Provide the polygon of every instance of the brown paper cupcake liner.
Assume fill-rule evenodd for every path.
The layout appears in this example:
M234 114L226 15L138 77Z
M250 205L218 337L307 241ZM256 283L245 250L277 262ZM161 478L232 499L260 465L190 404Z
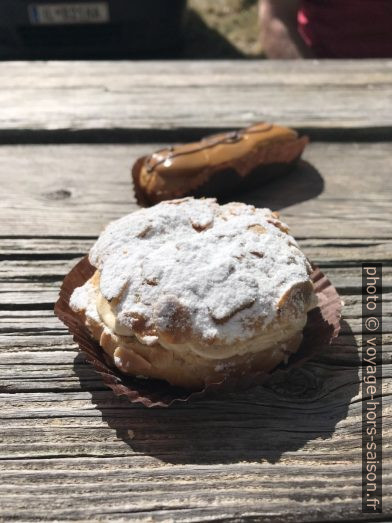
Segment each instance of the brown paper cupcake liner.
M91 336L83 321L69 306L70 298L75 288L84 284L94 273L96 269L89 263L87 255L68 273L63 282L58 300L53 311L68 328L79 348L85 355L86 359L101 376L103 381L117 395L126 396L132 403L140 403L147 407L167 407L176 402L185 402L223 391L233 391L244 390L256 385L262 384L274 371L267 373L260 372L250 373L246 377L236 378L231 377L219 382L206 383L204 390L194 391L172 386L165 381L132 377L122 374L112 363L109 358L100 346ZM308 313L308 320L304 330L303 342L297 352L291 355L285 369L295 366L299 366L316 354L327 347L338 334L340 329L341 306L341 300L335 288L326 277L319 268L315 267L311 276L318 299L318 307ZM277 366L282 369L283 364Z

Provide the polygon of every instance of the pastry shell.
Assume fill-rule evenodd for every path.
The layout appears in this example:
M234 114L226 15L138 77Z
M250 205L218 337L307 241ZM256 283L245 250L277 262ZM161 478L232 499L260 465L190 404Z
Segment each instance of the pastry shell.
M264 361L264 370L250 369L246 364L243 372L238 372L221 377L211 377L200 390L193 391L171 385L162 380L141 378L128 376L117 369L105 350L109 352L114 347L113 340L107 337L103 338L98 325L94 337L100 339L105 351L91 335L82 316L71 309L69 302L74 289L82 285L94 275L96 269L89 263L87 255L75 266L65 278L54 311L59 318L69 329L80 350L85 354L86 358L101 376L104 382L116 395L125 395L131 402L140 403L147 407L159 406L166 407L176 402L182 402L200 398L217 391L235 391L245 389L263 383L273 371L277 364L271 354L268 364ZM308 312L308 320L303 333L303 339L297 351L289 359L287 368L300 365L322 350L327 350L328 346L340 331L341 301L336 290L318 267L314 267L311 277L318 300L318 306ZM293 340L293 349L295 346L297 341Z
M300 136L293 129L263 122L237 131L208 136L197 142L174 146L157 151L151 155L139 158L132 167L132 175L136 199L141 206L149 206L162 201L188 196L203 197L213 196L218 197L229 194L233 191L248 189L256 187L274 177L288 173L294 168L309 140L306 136Z

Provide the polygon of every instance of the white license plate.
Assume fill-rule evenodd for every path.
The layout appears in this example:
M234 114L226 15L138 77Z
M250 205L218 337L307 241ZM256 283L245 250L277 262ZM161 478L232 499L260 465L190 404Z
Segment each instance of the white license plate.
M79 24L87 24L104 23L109 21L109 10L107 2L100 2L90 3L85 2L81 3L69 3L47 4L35 4L29 5L28 10L30 22L35 25Z

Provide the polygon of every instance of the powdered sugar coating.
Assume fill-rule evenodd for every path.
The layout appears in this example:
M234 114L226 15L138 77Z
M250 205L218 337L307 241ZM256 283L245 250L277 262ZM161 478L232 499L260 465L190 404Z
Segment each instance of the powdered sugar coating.
M206 343L223 342L227 343L252 338L261 324L267 325L276 317L278 301L286 291L295 285L309 280L309 264L293 238L285 232L285 226L267 209L260 209L240 203L232 203L221 206L213 199L186 198L162 203L148 209L141 209L109 224L90 251L90 262L100 270L100 291L107 300L116 299L116 311L118 322L132 330L136 329L136 323L141 317L150 336L172 328L187 330L187 336L197 338ZM304 313L299 305L298 314Z
M80 311L84 311L87 316L96 322L100 322L99 314L96 307L95 300L95 290L93 285L89 279L83 286L76 288L72 294L70 301L70 305L73 310Z

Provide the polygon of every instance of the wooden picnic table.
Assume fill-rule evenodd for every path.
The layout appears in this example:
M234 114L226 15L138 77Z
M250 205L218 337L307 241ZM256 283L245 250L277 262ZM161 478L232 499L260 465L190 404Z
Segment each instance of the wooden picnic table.
M325 61L281 62L277 61L8 62L0 64L0 174L1 178L0 263L0 425L0 520L157 521L388 521L392 515L391 453L392 436L391 211L392 185L392 61ZM240 127L259 120L270 120L305 130L313 140L304 155L305 162L289 177L274 181L241 199L247 202L279 210L309 258L319 265L337 287L345 303L341 334L331 347L304 367L275 375L268 384L246 392L164 409L146 409L113 395L79 353L65 326L52 313L63 277L88 250L106 223L136 209L130 178L130 166L137 157L168 143L199 137L205 132ZM361 514L361 261L384 262L383 432L384 444L384 515Z

